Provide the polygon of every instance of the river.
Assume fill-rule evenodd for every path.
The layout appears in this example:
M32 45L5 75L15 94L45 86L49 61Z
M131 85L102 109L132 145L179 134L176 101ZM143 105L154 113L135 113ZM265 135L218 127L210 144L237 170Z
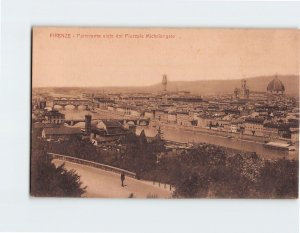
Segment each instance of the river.
M240 140L231 138L231 139L215 135L210 135L202 132L198 132L166 126L161 127L163 133L164 139L177 142L186 142L205 143L217 145L234 149L239 150L245 152L255 152L262 157L268 159L276 159L285 157L287 159L298 159L299 148L295 151L286 151L275 149L270 148L266 148L262 143L257 143L252 141ZM84 119L85 114L91 114L93 119L106 118L110 118L117 117L114 113L104 112L93 112L86 110L82 110L66 109L64 110L60 109L60 113L61 112L65 114L66 119ZM156 127L148 126L138 126L137 129L137 135L144 129L147 136L153 137L152 136L156 135L157 131Z

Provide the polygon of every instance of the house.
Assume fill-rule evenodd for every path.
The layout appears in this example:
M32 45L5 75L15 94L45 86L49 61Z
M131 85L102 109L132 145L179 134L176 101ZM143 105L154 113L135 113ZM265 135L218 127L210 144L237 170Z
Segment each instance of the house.
M166 110L161 116L160 119L160 121L166 123L168 120L168 114Z
M230 132L235 133L237 133L239 130L239 126L236 124L231 124L230 127Z
M169 112L167 116L167 122L170 123L176 123L177 121L177 117L176 113L172 112Z
M127 133L127 130L123 128L122 124L119 121L115 120L100 120L96 126L96 129L104 132L104 135L108 136L111 135L123 135ZM95 131L95 129L93 130L92 128L92 131Z
M263 132L263 136L271 140L274 139L278 138L279 136L278 125L270 122L264 124Z
M154 111L150 110L146 110L144 113L144 116L145 118L154 119Z
M95 97L94 100L95 105L96 103L97 108L103 109L107 109L107 108L109 105L114 103L114 101L110 99L102 97Z
M167 114L164 110L155 110L155 115L154 116L156 120L161 121L162 121L166 118Z
M141 116L141 112L136 108L131 108L130 111L130 115L136 117L140 117Z
M263 122L264 124L264 119L262 118L246 118L244 124L243 123L244 129L244 133L245 135L260 136L264 136L263 130L264 132L264 127Z
M91 125L91 130L90 139L93 145L98 146L101 144L104 144L112 142L119 140L122 136L127 134L131 131L129 130L124 128L120 122L116 120L99 120L96 125Z
M202 116L198 115L197 118L197 126L201 128L203 128L207 127L208 123L207 119Z
M115 111L115 108L112 106L107 106L107 110L110 111Z
M294 142L294 143L299 141L299 128L298 127L296 128L290 128L291 136L291 141Z
M61 124L63 124L65 120L65 114L60 113L58 110L52 110L47 112L46 112L44 116L45 118L44 123Z
M80 128L67 127L63 126L64 127L60 127L44 128L42 131L42 138L46 139L61 140L67 140L72 138L81 137L82 133L80 129Z
M130 113L130 112L127 108L120 106L116 108L116 112L117 112L123 115L129 115Z
M178 112L177 115L177 124L179 125L186 126L190 126L192 125L191 122L189 114L186 112Z

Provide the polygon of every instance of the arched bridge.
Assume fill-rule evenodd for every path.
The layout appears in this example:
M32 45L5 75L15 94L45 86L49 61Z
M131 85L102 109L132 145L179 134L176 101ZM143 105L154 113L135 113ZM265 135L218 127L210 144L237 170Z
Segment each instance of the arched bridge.
M150 121L150 119L148 118L130 118L126 119L121 119L117 121L119 121L124 125L132 125L141 126L145 126L149 125Z
M118 121L123 125L130 125L141 126L145 126L149 125L150 121L150 119L148 118L130 118L126 119L113 119L117 121ZM66 123L70 125L74 125L80 122L84 122L86 120L82 119L73 119L67 120L66 118L65 123ZM93 121L96 120L107 120L103 118L104 119L92 119Z
M93 102L89 100L83 99L56 99L54 100L53 101L53 109L56 106L60 106L64 108L65 108L65 106L71 105L75 107L76 110L79 106L84 106L87 110L89 107L93 107Z

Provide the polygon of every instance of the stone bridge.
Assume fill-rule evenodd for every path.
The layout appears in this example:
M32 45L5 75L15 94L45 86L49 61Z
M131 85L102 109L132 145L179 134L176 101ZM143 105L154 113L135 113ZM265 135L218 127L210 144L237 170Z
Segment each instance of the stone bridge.
M69 106L67 105L74 106L76 110L79 106L83 106L87 109L93 107L93 102L89 100L83 99L56 99L54 100L53 101L53 109L56 106L62 106L60 107L65 108L65 106Z
M150 119L146 118L131 118L127 119L112 119L118 121L123 125L130 125L141 126L145 126L149 125L150 121ZM86 120L82 119L66 119L65 122L66 123L72 126L80 122L84 122ZM92 119L93 121L96 120L105 120L104 118L102 119Z
M121 119L117 121L119 121L124 125L132 125L141 126L145 126L149 125L150 121L150 119L148 118L130 118L126 119Z

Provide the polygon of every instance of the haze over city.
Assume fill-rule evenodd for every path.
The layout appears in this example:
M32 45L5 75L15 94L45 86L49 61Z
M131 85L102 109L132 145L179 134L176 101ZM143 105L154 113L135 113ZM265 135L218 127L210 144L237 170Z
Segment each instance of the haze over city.
M235 79L266 75L299 75L299 30L281 30L271 29L267 30L227 29L218 30L204 29L110 29L98 29L102 34L111 35L130 33L134 38L125 37L121 39L115 38L54 38L48 35L52 33L69 33L74 35L81 34L95 34L98 30L87 28L48 28L48 33L40 33L38 28L33 31L34 36L33 51L33 87L67 87L142 86L153 85L161 82L162 73L168 74L168 79L172 81L218 80ZM167 38L145 39L137 36L150 31L156 35L174 35L174 38Z

